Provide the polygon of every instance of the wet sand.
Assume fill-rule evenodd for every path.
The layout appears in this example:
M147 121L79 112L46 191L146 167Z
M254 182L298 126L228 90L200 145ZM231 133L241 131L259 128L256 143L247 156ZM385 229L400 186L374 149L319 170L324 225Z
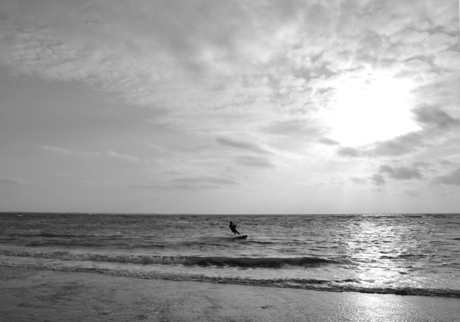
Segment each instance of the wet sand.
M349 292L337 293L292 289L192 282L156 280L147 280L87 273L52 271L0 266L0 321L133 321L276 321L460 321L460 298L450 298L367 294Z

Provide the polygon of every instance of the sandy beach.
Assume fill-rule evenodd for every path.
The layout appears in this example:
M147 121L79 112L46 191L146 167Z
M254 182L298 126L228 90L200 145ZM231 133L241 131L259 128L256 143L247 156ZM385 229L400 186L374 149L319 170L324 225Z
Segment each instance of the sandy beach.
M136 321L140 320L149 321L450 321L460 321L460 299L450 298L367 294L348 292L324 292L281 288L261 287L193 282L136 279L125 277L115 277L89 273L65 272L9 267L0 267L0 321Z

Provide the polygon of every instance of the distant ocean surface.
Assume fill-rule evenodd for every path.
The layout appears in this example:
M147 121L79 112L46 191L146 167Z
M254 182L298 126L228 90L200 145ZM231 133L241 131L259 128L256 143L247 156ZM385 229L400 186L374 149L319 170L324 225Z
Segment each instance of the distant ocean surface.
M154 278L235 284L334 291L351 291L375 293L460 297L460 214L300 215L128 215L92 214L0 213L0 265L55 270L93 272L109 275L149 279ZM235 240L228 227L229 221L237 222L240 233L249 235L246 240Z

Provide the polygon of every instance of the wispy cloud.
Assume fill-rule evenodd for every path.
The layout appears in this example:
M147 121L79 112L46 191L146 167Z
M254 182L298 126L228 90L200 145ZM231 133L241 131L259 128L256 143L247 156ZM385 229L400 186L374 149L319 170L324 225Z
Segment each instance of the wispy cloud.
M357 148L349 147L341 147L337 149L337 154L341 156L350 157L359 157L363 155L364 153Z
M447 185L459 185L460 187L460 168L453 171L446 175L442 176L440 176L434 179L434 182Z
M363 3L337 4L331 1L321 3L302 1L291 1L287 4L254 2L250 4L202 2L198 11L195 2L139 2L136 9L120 1L113 1L109 7L102 3L92 3L86 6L75 2L63 2L58 6L52 1L44 1L39 5L29 5L14 9L5 8L8 18L4 20L5 29L2 56L2 63L28 74L36 74L52 79L79 80L119 94L136 104L157 104L161 102L178 108L193 97L193 105L205 107L225 106L247 100L252 105L260 103L280 103L287 108L294 107L299 109L311 99L302 100L308 90L308 78L301 74L301 70L312 70L311 74L320 76L325 66L336 72L360 62L366 62L374 55L382 40L366 38L373 34L389 37L399 52L395 53L389 50L379 52L380 59L396 60L396 55L407 49L399 46L407 39L413 39L412 44L417 45L417 56L442 51L452 45L456 40L448 34L450 28L432 35L414 30L411 37L397 36L406 31L402 18L410 19L411 24L422 29L427 18L436 19L435 25L447 26L457 17L448 9L451 4L443 5L440 16L433 17L432 5L419 6L412 3L411 10L397 3L372 8ZM457 52L449 51L438 57L439 61L449 61L448 65L456 66ZM349 17L363 10L367 10L367 19L351 21ZM269 99L249 94L254 91L268 93ZM286 74L290 68L294 68L302 77ZM18 22L28 24L27 31L17 28ZM280 59L283 53L288 55L289 59ZM49 25L47 29L39 28L44 24ZM316 61L311 58L322 54ZM345 46L335 46L338 41ZM191 91L192 81L195 91ZM417 32L422 36L414 37ZM145 65L151 66L147 71Z
M64 155L71 156L97 156L100 154L99 153L80 151L74 150L66 148L58 147L54 146L42 145L41 148L52 152Z
M350 177L351 181L357 184L367 184L368 180L367 178L357 177Z
M417 120L422 126L429 127L434 127L438 129L436 130L441 130L446 131L455 126L460 127L460 120L454 118L444 111L439 108L435 106L422 105L422 106L417 107L414 111Z
M107 151L106 154L111 157L117 159L126 160L124 161L139 163L146 163L147 161L131 155L125 154L121 154L117 152L113 151Z
M404 192L404 196L412 197L417 198L421 196L422 195L420 191L416 190L408 190Z
M384 61L393 61L388 70L395 74L402 69L391 70L401 62L413 66L427 63L421 59L440 52L434 63L445 69L456 68L459 52L447 49L455 44L455 37L451 36L456 15L449 0L441 5L428 1L423 5L412 1L410 6L395 2L374 6L367 3L353 2L348 3L297 1L264 3L256 1L249 4L206 1L200 3L199 10L196 1L182 2L139 1L135 7L120 1L112 1L109 7L102 3L81 4L69 1L61 2L43 1L39 4L3 6L6 18L3 22L1 64L19 72L55 80L78 81L119 95L131 103L156 107L165 106L176 110L176 115L189 110L210 111L219 108L226 110L245 106L254 111L263 109L267 113L305 113L323 106L312 95L324 88L334 88L340 75L352 75L359 66L366 66L377 55L376 67ZM293 119L262 124L260 128L274 134L292 135L296 133L308 136L318 130L304 126L304 121ZM349 18L364 10L367 18L353 20ZM430 34L428 20L432 26L442 26L436 33ZM409 20L414 29L406 30ZM173 115L166 115L166 119L174 120ZM327 70L330 78L323 78ZM382 50L385 40L389 44Z
M15 186L24 186L30 183L30 182L24 179L16 177L0 177L0 185Z
M193 190L208 189L217 189L241 184L238 180L229 176L198 175L184 175L175 173L171 176L164 176L158 179L154 182L128 184L127 187L138 189L158 190L169 189Z
M270 159L270 158L260 156L252 155L242 155L235 158L235 159L237 163L242 165L261 168L275 168L276 166Z
M174 179L171 183L172 183L174 187L185 188L216 188L224 186L233 185L238 185L239 183L238 181L232 178L226 177L211 176L205 175L200 176L187 176Z
M410 133L385 141L381 142L377 142L367 153L372 156L380 157L393 156L399 156L409 154L421 149L428 145L422 132L410 132Z
M326 138L322 138L318 140L318 142L323 144L327 145L336 146L341 144L337 141ZM342 154L340 153L342 152L338 151L339 154ZM346 151L345 154L346 156Z
M220 144L224 146L227 146L232 147L237 149L250 151L255 153L270 154L274 154L273 150L269 147L268 146L257 143L240 140L238 140L226 137L219 137L216 141Z
M384 186L386 184L386 180L385 179L382 175L378 174L374 174L368 179L375 185L380 186Z
M131 155L127 154L123 154L112 150L109 150L103 153L99 152L91 152L81 151L60 147L50 146L44 145L40 148L50 151L54 153L60 154L68 156L91 157L100 157L105 156L109 157L113 159L117 159L137 163L144 163L146 164L150 161Z
M411 167L402 166L398 167L393 167L389 165L381 165L379 169L380 174L381 173L387 174L392 178L398 180L420 179L422 179L422 175L419 170L419 169Z

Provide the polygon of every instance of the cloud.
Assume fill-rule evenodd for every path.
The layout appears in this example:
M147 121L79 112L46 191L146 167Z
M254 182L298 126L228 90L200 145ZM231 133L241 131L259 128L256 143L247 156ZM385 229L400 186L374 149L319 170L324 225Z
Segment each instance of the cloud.
M391 157L409 155L425 150L431 147L435 144L439 146L443 142L449 139L449 130L456 130L457 120L441 113L427 113L420 117L420 121L430 125L431 127L426 126L424 130L408 133L388 140L376 142L368 145L356 147L339 147L336 151L337 155L348 157L361 157L372 158ZM455 136L455 131L451 133Z
M428 145L427 138L428 134L422 131L415 132L411 132L385 141L379 141L368 145L356 147L339 147L336 151L337 155L347 157L365 157L369 158L380 157L399 156L413 153L427 146ZM432 134L430 139L432 139L439 135Z
M432 127L444 130L446 130L452 127L460 125L460 121L452 117L447 113L435 106L423 105L415 109L414 112L417 122L425 127Z
M410 197L420 197L421 195L420 191L414 190L408 190L404 192L404 195Z
M367 178L357 177L350 177L351 181L357 184L367 184L368 180Z
M142 183L128 184L127 186L131 188L142 189L160 189L183 189L187 190L192 189L192 190L199 189L212 189L221 188L229 186L239 185L241 183L239 181L233 178L227 176L207 175L184 175L176 173L172 176L168 176L160 178L157 178L156 182L152 183Z
M414 91L416 102L414 102L414 106L419 108L426 109L433 108L444 112L455 119L460 117L458 109L456 107L460 102L460 93L458 89L460 86L460 74L454 70L450 70L440 71L434 68L428 72L420 74L421 79L417 81L419 85ZM417 108L415 112L417 113Z
M230 178L214 176L203 175L201 176L191 176L178 178L173 180L173 184L175 187L188 188L212 188L231 185L236 185L240 184L236 179Z
M440 176L434 179L434 182L437 183L448 185L459 185L460 187L460 168L457 169L446 175L442 176Z
M99 157L105 155L111 158L116 159L124 160L129 162L140 163L148 163L148 161L139 158L131 155L118 153L118 152L110 150L103 154L94 152L90 152L80 151L59 147L44 145L40 147L51 152L55 153L60 154L68 156L72 156L95 157Z
M408 70L418 72L418 73L421 72L427 71L431 69L431 65L427 62L419 59L412 59L403 63L404 68Z
M261 68L278 55L278 47L286 46L282 36L276 41L278 31L298 15L298 10L305 5L300 2L292 2L292 9L287 10L288 5L277 3L254 3L242 5L237 2L190 1L186 3L174 1L163 2L140 1L134 6L118 1L82 4L75 2L63 2L58 5L53 1L44 1L39 4L25 4L15 12L11 9L6 15L5 32L0 34L3 47L0 63L24 74L40 76L47 79L69 81L77 80L97 88L117 94L130 103L152 106L162 105L171 108L192 108L207 109L217 106L235 105L242 101L252 101L261 95L254 96L250 94L252 87L258 95L265 87L262 77L258 77L258 64ZM251 76L260 89L252 86ZM20 24L27 26L26 33Z
M78 151L60 147L50 146L44 145L40 148L56 153L69 156L97 156L100 154L90 152Z
M249 142L245 141L237 140L231 138L225 137L221 137L216 139L217 142L222 145L232 147L238 149L247 150L255 153L270 154L274 154L274 153L269 147L256 143Z
M29 183L28 181L21 178L13 177L0 177L0 185L4 185L19 186L23 186L28 184Z
M403 30L402 32L393 34L391 38L394 43L411 44L420 44L424 42L427 37L428 37L429 33L424 31L419 31L408 29L410 30Z
M340 143L334 140L328 138L324 138L324 137L320 139L319 138L318 142L323 144L326 145L336 146L340 145Z
M137 163L146 162L146 161L134 156L125 154L121 154L117 152L113 151L107 151L107 153L106 154L111 157L117 159L125 160L126 161L133 162Z
M170 152L170 150L163 146L156 144L148 143L147 145L151 150L153 153L159 155L172 154L172 152Z
M363 152L359 150L361 149L349 147L341 147L337 150L337 154L341 156L352 157L359 157L363 155Z
M273 168L277 166L268 158L260 156L244 155L235 158L236 162L236 163L247 166L263 168Z
M312 94L333 81L326 78L385 61L396 61L410 48L417 56L406 62L409 69L428 68L431 55L425 47L440 50L452 43L453 37L439 27L436 33L429 33L430 25L447 27L455 18L452 2L442 5L410 1L408 5L394 2L377 5L371 1L361 2L310 1L238 2L195 1L138 1L135 6L119 0L83 3L68 1L57 2L44 0L39 3L23 3L0 7L4 14L0 63L15 72L43 77L50 80L79 81L93 88L115 94L130 104L175 110L173 115L164 115L167 120L187 129L197 120L181 118L181 122L175 122L183 113L213 111L226 112L240 108L266 116L305 113L329 105L312 98ZM294 120L275 120L270 124L258 124L258 129L262 132L292 137L315 136L321 130ZM455 67L455 51L437 55L438 61L449 61ZM396 47L401 47L400 52L390 51Z
M398 156L408 154L423 148L426 144L425 140L424 133L420 132L411 132L392 139L380 142L376 142L373 147L373 148L368 151L368 155L380 157L381 156Z
M441 52L447 49L456 43L457 41L456 37L453 37L448 35L444 33L436 33L428 36L425 40L425 45L429 50L431 52Z
M453 162L449 160L442 159L439 159L438 161L440 165L444 168L451 169L456 168L459 164L459 162ZM460 161L460 153L456 154L450 155L448 157L449 159L451 158L455 160ZM460 146L456 147L459 148L460 148Z
M399 180L420 179L422 178L422 175L418 169L416 168L407 167L403 166L397 167L395 168L388 165L381 165L378 172L388 174L391 178Z
M330 68L336 71L366 62L381 51L385 36L394 36L404 32L409 23L416 29L429 21L433 13L417 2L411 2L410 6L394 3L376 8L372 2L338 3L334 1L319 3L315 1L233 2L198 1L166 1L138 1L134 7L123 1L81 3L68 1L59 3L44 0L39 4L25 3L15 9L2 8L6 13L4 39L3 64L27 74L33 74L52 79L82 81L122 95L125 99L137 104L154 105L165 104L179 108L193 103L220 106L235 103L250 90L266 92L270 100L299 108L309 101L306 79L288 72L293 70L297 73L306 69L317 70ZM427 46L437 48L451 44L452 38L444 32L428 36L425 32L418 32L424 35L420 39L430 39ZM456 16L446 9L437 23L449 23ZM216 102L221 95L212 96L212 92L226 93L230 94L220 103ZM266 101L261 95L249 97L253 104ZM414 38L414 33L405 37L394 37L395 43ZM360 19L352 18L364 12L365 16ZM27 32L17 26L27 26Z
M373 184L378 186L382 186L386 184L386 182L383 176L379 174L375 174L368 178Z
M269 125L261 128L262 131L269 134L292 137L307 137L311 139L316 138L319 134L320 130L317 126L313 126L309 124L310 120L303 118L295 118L297 119L279 120L274 121Z
M298 0L276 1L213 1L205 0L175 1L138 0L135 4L119 0L83 1L37 1L0 3L0 65L12 74L33 76L52 81L77 82L97 91L110 94L111 99L126 106L143 106L161 111L148 124L156 130L161 129L163 135L180 134L176 137L152 148L153 153L167 159L163 166L172 171L189 167L184 173L201 173L203 164L213 163L212 172L219 173L228 160L232 160L237 174L248 173L254 169L272 169L278 165L286 150L305 152L307 144L313 142L335 147L337 153L331 158L362 158L406 157L408 165L415 152L429 154L431 148L445 142L458 128L460 117L458 108L460 101L459 52L454 46L458 23L458 4L454 1L419 0L407 1L312 1ZM414 85L411 106L414 119L423 129L383 141L356 147L340 146L339 142L327 138L330 127L326 115L335 108L338 89L352 79L370 79L376 75L388 77L391 81L406 80ZM167 187L173 184L184 187L217 187L233 183L216 174L162 178L159 183L139 185L145 187ZM387 178L402 180L422 178L422 167L382 167L379 172L366 179L352 178L355 183L367 182L382 186ZM67 156L96 156L123 160L134 163L145 163L149 161L135 156L101 148L100 154L44 145L42 149ZM308 155L319 155L326 147L311 143ZM170 140L178 147L183 139L188 148L171 148ZM360 113L352 122L363 118Z
M413 162L413 166L416 168L418 168L429 169L433 167L433 165L429 162L419 161L415 161L417 162Z
M459 70L460 68L460 52L456 51L449 50L441 53L436 57L435 62L439 67L449 70Z

